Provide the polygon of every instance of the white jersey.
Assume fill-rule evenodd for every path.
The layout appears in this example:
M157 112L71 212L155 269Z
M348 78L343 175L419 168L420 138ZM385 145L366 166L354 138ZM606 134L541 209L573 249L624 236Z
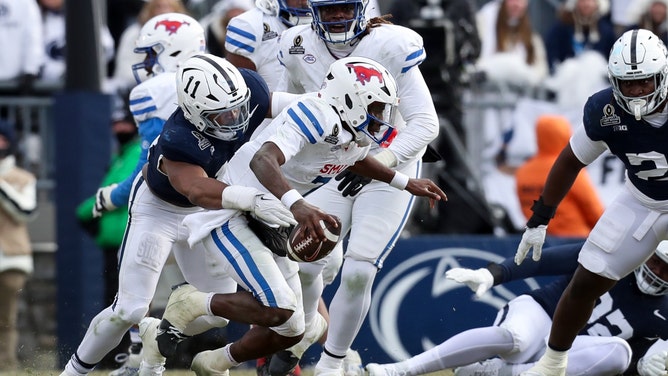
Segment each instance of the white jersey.
M0 80L9 80L18 78L21 74L29 74L38 75L45 58L41 16L37 2L32 1L12 0L2 2L0 16L0 45L4 49L0 57Z
M249 166L250 161L259 148L266 142L271 142L277 145L284 155L285 161L281 168L283 174L292 187L304 195L321 186L342 171L367 155L369 146L362 147L355 143L351 133L342 129L339 117L329 104L316 97L304 97L287 108L264 130L253 140L243 145L226 165L223 174L217 178L229 185L238 185L252 187L267 192L266 188L261 184ZM241 214L238 210L221 210L200 212L187 217L184 223L192 232L188 240L191 245L196 243L234 216Z
M282 74L283 69L276 57L278 49L278 40L281 33L288 28L278 17L264 14L259 8L254 8L231 19L227 27L225 49L230 52L247 58L255 64L257 71L267 83L270 90L274 91Z
M137 85L131 90L129 98L129 106L136 123L140 124L147 119L156 118L167 120L178 106L175 87L175 72L166 72L155 76Z
M397 83L400 102L398 107L400 115L394 125L400 131L389 148L396 156L400 165L414 162L422 156L426 147L438 134L439 128L437 116L430 93L417 66L426 58L422 39L416 32L401 26L384 24L370 29L370 33L361 39L350 55L369 58L379 62L393 75ZM289 28L282 34L279 42L280 48L278 57L285 68L277 91L286 91L294 93L319 91L329 67L335 60L325 44L308 24Z

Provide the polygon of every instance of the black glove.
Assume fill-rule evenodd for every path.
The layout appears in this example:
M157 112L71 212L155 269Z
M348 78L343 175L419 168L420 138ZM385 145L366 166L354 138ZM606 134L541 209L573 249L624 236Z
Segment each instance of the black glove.
M342 192L343 197L352 196L356 195L366 185L373 180L370 178L359 175L347 169L335 176L335 181L341 181L337 188L338 190Z

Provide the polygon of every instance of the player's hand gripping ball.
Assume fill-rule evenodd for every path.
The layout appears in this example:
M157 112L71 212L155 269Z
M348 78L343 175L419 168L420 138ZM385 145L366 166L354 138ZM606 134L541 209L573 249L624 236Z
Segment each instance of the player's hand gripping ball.
M318 241L310 234L306 235L304 232L304 227L300 225L294 227L288 238L287 251L288 256L291 260L299 262L313 262L321 259L329 255L339 241L341 228L341 223L337 219L338 227L335 227L321 220L321 224L324 224L324 229L327 240L322 241Z

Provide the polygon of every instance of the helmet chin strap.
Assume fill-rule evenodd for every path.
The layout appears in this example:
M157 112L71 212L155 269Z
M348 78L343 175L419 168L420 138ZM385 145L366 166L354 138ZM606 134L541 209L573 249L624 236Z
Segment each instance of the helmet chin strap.
M357 144L362 147L368 146L370 143L370 139L363 132L359 132L354 129L348 125L348 123L344 121L342 121L342 126L353 135L354 140L353 141Z
M641 113L641 109L647 104L646 100L642 99L633 99L628 102L629 104L630 109L632 110L636 120L641 120L642 115Z

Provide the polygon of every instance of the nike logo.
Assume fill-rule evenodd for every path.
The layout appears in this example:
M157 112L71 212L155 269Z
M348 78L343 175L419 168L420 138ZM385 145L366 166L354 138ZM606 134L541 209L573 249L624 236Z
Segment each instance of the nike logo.
M666 317L665 317L659 313L659 309L657 309L653 311L653 314L659 318L665 321L666 321Z

